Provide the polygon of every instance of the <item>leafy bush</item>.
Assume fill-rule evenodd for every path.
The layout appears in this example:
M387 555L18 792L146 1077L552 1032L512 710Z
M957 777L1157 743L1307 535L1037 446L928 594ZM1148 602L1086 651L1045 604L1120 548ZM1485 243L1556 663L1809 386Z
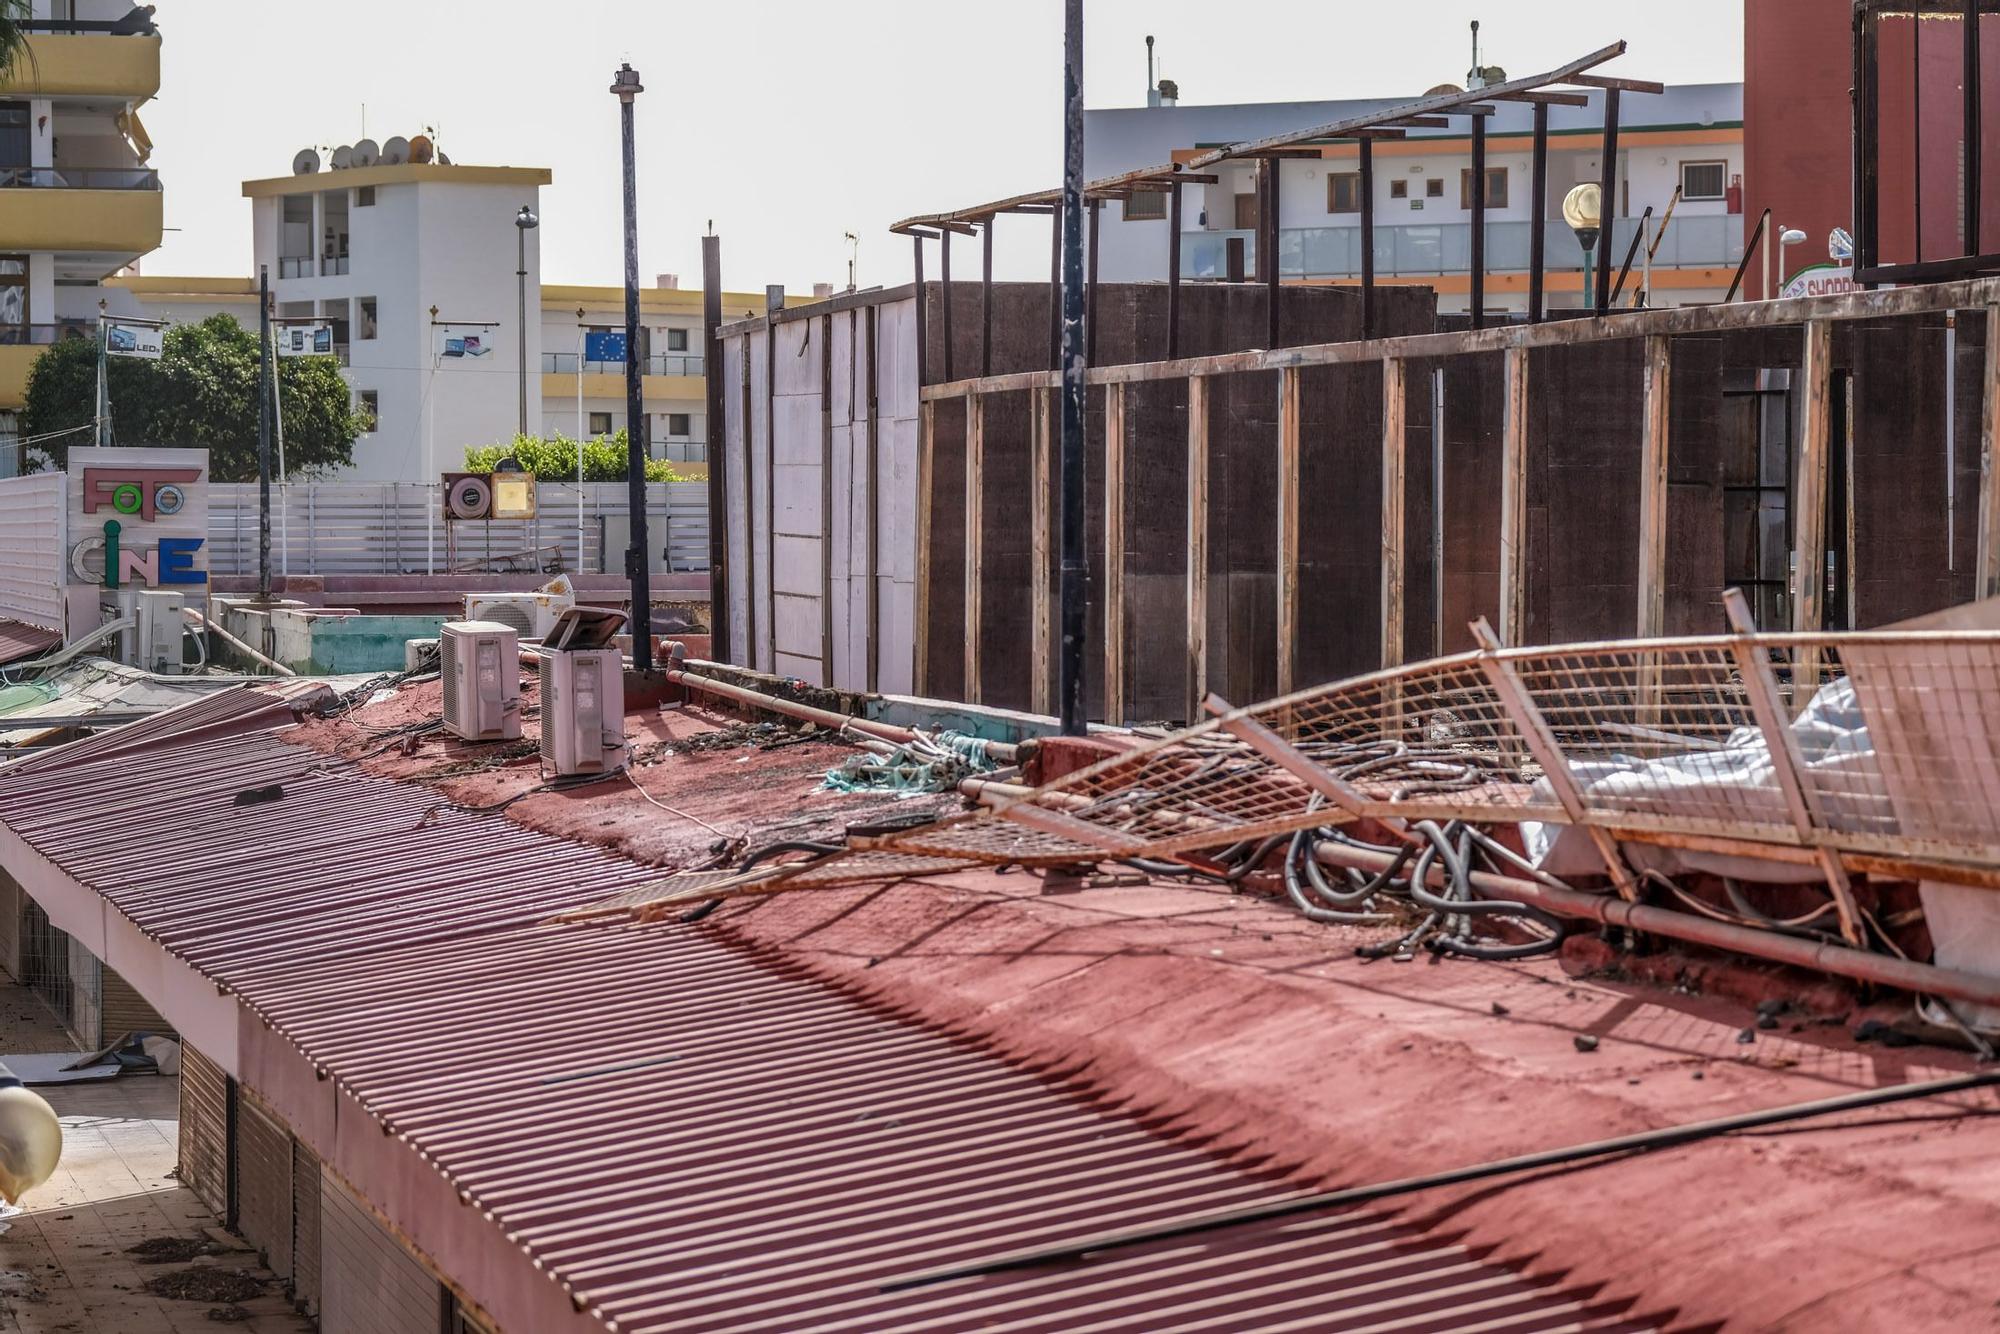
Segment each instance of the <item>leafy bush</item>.
M576 481L578 444L574 439L559 434L548 438L518 435L509 443L466 449L466 466L469 471L490 472L498 461L511 457L540 481ZM616 482L628 479L628 433L622 429L612 435L594 438L583 443L583 475L586 482ZM645 472L647 481L688 481L665 460L648 459Z

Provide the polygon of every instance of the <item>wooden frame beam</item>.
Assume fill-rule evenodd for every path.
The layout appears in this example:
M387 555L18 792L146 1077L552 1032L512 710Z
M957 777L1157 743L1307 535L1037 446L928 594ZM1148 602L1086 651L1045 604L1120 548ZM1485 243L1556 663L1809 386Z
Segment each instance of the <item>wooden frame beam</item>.
M1104 403L1105 423L1104 510L1105 533L1104 662L1104 693L1106 721L1116 726L1126 722L1126 593L1125 586L1127 430L1125 417L1126 386L1107 386Z
M1380 662L1383 668L1399 667L1404 659L1406 604L1405 578L1406 570L1405 531L1406 497L1405 475L1407 388L1404 361L1392 359L1382 362L1382 400L1381 595Z
M1525 641L1527 622L1527 482L1529 379L1528 350L1516 346L1505 353L1502 437L1502 471L1499 590L1500 640L1516 647Z
M1276 695L1287 696L1295 689L1300 551L1301 427L1301 381L1298 369L1285 369L1280 375L1276 587L1277 594L1276 645Z
M1206 377L1194 376L1187 381L1187 521L1186 636L1189 688L1186 718L1190 725L1199 720L1201 702L1208 694L1209 442L1209 383Z
M1671 379L1671 339L1658 335L1645 339L1642 441L1641 445L1637 633L1641 638L1665 635L1665 609L1669 475L1669 434Z
M1053 669L1055 548L1053 531L1054 431L1051 416L1055 391L1040 388L1030 391L1031 413L1031 654L1030 698L1032 712L1045 715L1053 712Z
M965 619L963 697L969 704L983 703L981 639L983 627L983 524L985 396L969 393L965 398L964 535L964 615Z

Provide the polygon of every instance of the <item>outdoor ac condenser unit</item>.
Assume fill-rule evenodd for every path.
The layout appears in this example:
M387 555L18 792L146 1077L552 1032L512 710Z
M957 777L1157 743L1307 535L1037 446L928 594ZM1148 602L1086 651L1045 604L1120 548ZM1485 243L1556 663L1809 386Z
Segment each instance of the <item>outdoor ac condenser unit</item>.
M559 617L540 653L541 756L557 777L605 773L623 767L627 759L624 729L624 653L610 642L626 618L620 613L591 608L572 608Z
M115 655L119 662L155 674L179 675L184 671L185 599L181 593L149 589L124 589L101 601L101 613L106 621L119 617L129 618L133 624L117 633Z
M522 639L545 640L553 627L556 617L576 604L574 595L543 592L524 593L494 593L465 595L466 620L488 621L511 626Z
M444 623L440 638L440 669L443 688L443 717L447 729L461 738L475 741L516 739L520 737L518 636L511 626L488 621L469 620Z

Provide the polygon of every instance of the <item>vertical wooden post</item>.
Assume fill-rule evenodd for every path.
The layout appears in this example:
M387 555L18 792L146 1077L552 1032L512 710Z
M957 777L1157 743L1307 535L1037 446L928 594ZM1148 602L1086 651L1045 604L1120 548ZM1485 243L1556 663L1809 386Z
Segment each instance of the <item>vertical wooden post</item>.
M964 484L965 525L964 578L965 625L963 690L965 701L976 704L982 702L981 664L983 527L984 395L970 390L965 396L965 461Z
M1975 575L1975 599L2000 596L2000 305L1986 306L1985 327L1980 445L1980 475L1977 518L1977 549Z
M912 691L919 696L929 692L929 658L932 544L932 479L934 463L936 401L925 399L918 404L919 424L916 493L916 560Z
M1301 382L1298 368L1281 369L1279 416L1280 453L1278 474L1277 555L1276 693L1281 697L1292 692L1295 678L1300 543L1299 530L1301 473Z
M1618 151L1620 89L1613 87L1604 90L1604 121L1601 173L1601 234L1596 254L1595 313L1601 317L1608 313L1610 293L1610 256L1615 234L1615 223L1619 216L1617 155Z
M1087 267L1084 282L1085 304L1084 328L1085 336L1085 365L1097 365L1097 356L1099 243L1101 228L1101 199L1090 199L1087 205L1088 239Z
M993 284L994 231L997 215L989 215L981 226L982 249L981 296L981 376L992 376Z
M1792 629L1797 632L1820 632L1824 613L1826 511L1830 445L1832 324L1824 320L1813 320L1806 324L1803 372L1804 394L1800 436L1799 473L1793 490L1794 528ZM1808 694L1818 686L1818 654L1802 649L1794 681L1796 689Z
M1269 256L1263 271L1267 287L1267 346L1274 349L1280 345L1280 306L1279 293L1281 277L1280 244L1280 220L1281 160L1276 158L1262 158L1259 165L1268 171L1265 207L1260 210L1260 239L1258 249L1260 257Z
M1054 546L1052 516L1053 459L1052 394L1048 388L1031 389L1031 682L1031 710L1044 715L1053 712L1052 676Z
M1406 600L1405 582L1406 446L1406 389L1405 362L1391 358L1382 362L1382 428L1381 599L1380 662L1384 668L1399 666L1404 660Z
M1642 439L1637 633L1641 639L1664 636L1668 490L1671 339L1664 335L1651 335L1644 340L1644 413Z
M1104 611L1106 721L1116 726L1125 722L1126 646L1125 563L1126 385L1117 383L1105 386L1105 473L1104 492L1106 585Z
M1517 646L1525 641L1527 613L1527 482L1529 366L1527 348L1513 345L1505 350L1500 553L1499 636L1504 643Z
M1486 153L1485 116L1474 115L1471 119L1471 180L1469 255L1469 300L1472 329L1484 328L1486 188Z
M1362 338L1374 338L1376 331L1376 304L1374 264L1375 212L1372 139L1364 137L1358 143L1360 206L1359 231L1360 254L1359 263L1362 297Z
M1183 199L1183 182L1176 181L1172 184L1169 196L1168 298L1167 307L1167 359L1175 359L1179 354L1179 339L1181 292Z
M941 338L942 381L948 383L954 379L954 348L951 255L952 228L949 223L940 227Z
M1198 375L1189 377L1187 397L1187 463L1188 467L1186 625L1189 692L1186 720L1191 725L1200 719L1200 707L1208 692L1208 602L1209 380Z
M1531 213L1530 226L1528 321L1536 324L1543 320L1546 233L1548 125L1548 103L1538 102L1533 105L1533 142L1531 162Z

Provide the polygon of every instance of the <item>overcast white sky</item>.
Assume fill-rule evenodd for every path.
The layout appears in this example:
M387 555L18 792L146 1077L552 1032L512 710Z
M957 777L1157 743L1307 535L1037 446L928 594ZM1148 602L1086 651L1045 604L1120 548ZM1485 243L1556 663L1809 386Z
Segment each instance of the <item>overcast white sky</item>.
M459 163L551 166L555 184L543 192L545 280L609 285L622 280L616 100L606 90L620 59L638 67L648 90L638 100L641 277L669 271L699 285L699 237L713 218L730 289L845 280L845 231L859 234L862 285L908 280L911 243L885 231L892 220L1054 185L1060 180L1061 0L727 0L709 5L680 0L348 0L310 5L289 0L157 0L164 45L162 93L144 112L166 188L167 240L143 265L152 274L237 275L250 269L249 212L240 181L285 173L300 146L348 143L366 133L378 141L436 126L438 143ZM1742 0L1551 0L1304 3L1300 0L1086 0L1086 97L1092 108L1143 103L1145 34L1156 35L1162 68L1190 103L1407 95L1462 76L1468 65L1467 20L1482 20L1482 58L1518 74L1549 67L1623 36L1631 48L1610 70L1677 83L1740 79ZM1025 218L995 237L1000 276L1030 278L1047 273L1046 223Z

